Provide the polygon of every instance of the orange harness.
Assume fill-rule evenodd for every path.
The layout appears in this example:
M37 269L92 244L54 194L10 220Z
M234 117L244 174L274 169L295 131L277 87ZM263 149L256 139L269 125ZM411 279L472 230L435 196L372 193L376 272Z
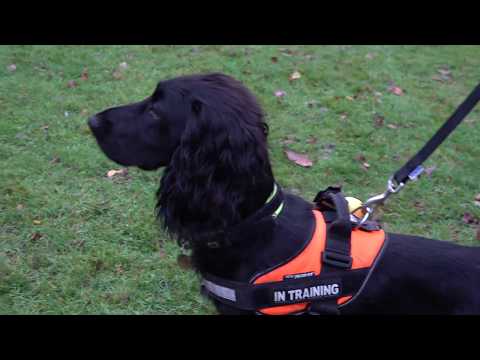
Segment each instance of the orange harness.
M316 275L320 275L322 268L322 263L319 255L325 250L326 236L326 224L320 211L315 210L313 211L316 222L316 227L312 239L302 252L297 256L286 264L282 265L267 273L256 278L253 283L258 284L283 281L286 277L296 274L314 273ZM372 231L352 230L351 243L352 269L370 268L382 248L385 238L385 234L383 230ZM260 309L260 313L271 315L279 315L290 314L305 311L309 304L307 303L294 304ZM344 304L353 297L351 296L345 296L337 299L337 304Z
M253 311L258 314L277 315L305 313L314 314L340 314L339 308L354 300L364 287L383 252L386 241L385 232L374 222L367 223L358 228L352 228L348 204L338 188L330 187L323 191L319 192L314 201L316 205L312 210L310 234L305 234L305 245L294 257L285 262L267 270L257 273L247 282L240 282L218 277L208 273L203 273L202 289L211 297L223 303L242 310ZM284 205L283 196L280 190L277 195L259 211L258 217L265 223L274 225L278 212L273 210ZM248 226L253 223L260 224L258 220L246 223L242 226Z

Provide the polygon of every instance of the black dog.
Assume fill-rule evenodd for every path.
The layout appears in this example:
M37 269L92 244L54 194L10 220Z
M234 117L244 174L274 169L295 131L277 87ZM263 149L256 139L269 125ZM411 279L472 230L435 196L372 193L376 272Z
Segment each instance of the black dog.
M124 166L136 166L147 171L166 167L157 195L158 199L157 210L167 229L178 238L179 243L192 249L192 260L196 270L223 278L247 283L257 272L277 266L304 247L306 239L303 235L305 222L312 218L312 204L294 195L284 194L288 204L279 217L288 217L289 223L275 223L267 229L248 228L236 233L231 231L243 221L263 207L272 191L275 182L269 160L267 145L268 128L263 119L263 113L254 96L238 81L221 73L180 77L160 82L152 95L141 102L105 110L89 119L89 125L101 148L110 159ZM368 313L447 314L480 314L480 248L464 247L447 242L406 235L387 234L388 243L382 256L359 295L339 309L341 314ZM216 301L217 309L222 313L246 313Z

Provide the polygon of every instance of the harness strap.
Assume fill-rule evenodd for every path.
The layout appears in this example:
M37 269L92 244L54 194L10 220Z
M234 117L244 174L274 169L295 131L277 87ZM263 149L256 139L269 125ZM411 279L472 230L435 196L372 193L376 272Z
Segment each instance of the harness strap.
M263 308L309 302L313 304L317 302L334 301L341 297L355 294L360 289L369 270L368 268L354 270L333 272L326 275L318 276L313 276L297 279L287 279L280 282L274 282L259 284L248 284L219 278L211 274L202 274L203 278L202 285L202 292L207 294L223 303L242 310L253 311Z
M328 187L326 190L319 192L314 200L320 210L327 208L334 210L336 215L335 219L327 226L326 241L325 249L322 255L323 268L322 273L328 273L333 271L337 268L344 269L350 269L352 265L353 260L351 256L351 235L352 227L350 219L350 214L348 208L348 204L339 187Z

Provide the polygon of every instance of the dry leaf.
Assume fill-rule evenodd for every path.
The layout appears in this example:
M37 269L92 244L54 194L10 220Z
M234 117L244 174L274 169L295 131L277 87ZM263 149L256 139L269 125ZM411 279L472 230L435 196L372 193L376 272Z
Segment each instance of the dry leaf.
M124 176L128 174L128 169L126 168L122 168L124 169L115 170L113 169L108 171L107 173L107 177L110 178L114 177L115 176Z
M366 162L366 158L363 154L359 154L355 157L355 161L356 160L360 162Z
M477 218L472 214L468 212L465 212L463 218L463 222L466 224L479 224L479 219Z
M388 89L389 92L394 94L398 96L400 96L404 95L404 92L400 87L396 86L390 86Z
M315 144L319 141L318 140L315 136L311 136L305 141L309 144Z
M23 204L19 204L16 206L16 210L20 211L24 209L24 205Z
M36 225L40 225L41 223L41 221L39 220L33 220L33 224Z
M437 168L436 165L433 165L433 166L425 168L425 170L424 170L426 175L431 176L431 175L436 169Z
M375 114L374 117L374 126L378 128L378 127L382 127L384 124L384 117L378 114Z
M367 170L370 168L370 164L367 163L367 162L363 162L365 163L362 163L362 165L366 171Z
M191 269L192 267L191 260L189 256L183 254L179 254L177 258L177 262L180 267L184 269Z
M271 57L272 64L273 63L277 63L278 62L278 58L276 57Z
M114 70L112 74L113 78L117 80L121 80L123 77L123 76L122 72L118 70Z
M284 97L286 94L286 92L282 90L279 90L275 91L274 95L277 97Z
M67 84L68 89L69 88L73 88L77 86L77 82L74 80L69 80Z
M11 72L15 72L17 68L15 64L11 64L7 66L7 70Z
M346 96L346 99L350 101L354 101L354 98L351 96Z
M51 163L53 164L58 163L60 162L60 158L58 156L54 156L50 162Z
M345 113L340 114L340 119L342 120L346 120L348 116L348 113L347 113L343 112Z
M43 235L38 232L34 232L30 238L31 241L34 242L40 239Z
M391 129L398 129L398 126L394 124L388 124L387 127Z
M294 71L289 77L289 81L291 81L296 80L301 78L301 75L299 71Z
M89 68L85 67L82 72L81 75L81 79L84 81L88 80L89 76L88 73L88 69Z
M301 154L291 150L288 149L284 150L284 151L288 159L303 167L310 167L314 164L313 163L306 154Z

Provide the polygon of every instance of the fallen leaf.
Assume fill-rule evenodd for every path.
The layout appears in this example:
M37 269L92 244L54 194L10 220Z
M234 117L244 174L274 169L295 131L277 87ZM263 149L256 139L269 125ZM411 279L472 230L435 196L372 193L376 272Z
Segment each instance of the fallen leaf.
M77 87L77 82L74 80L69 80L67 84L68 89L69 88L72 88Z
M294 71L289 77L289 81L291 81L296 80L301 78L301 75L299 71Z
M391 129L398 129L398 126L394 124L388 124L387 127Z
M396 86L390 86L388 89L389 92L394 94L398 96L400 96L404 95L404 92L400 87Z
M88 80L89 76L88 72L88 68L86 67L85 67L82 72L81 75L81 79L84 81Z
M370 164L366 163L368 162L363 162L362 165L365 170L368 170L370 168Z
M52 164L58 163L60 162L60 158L58 156L54 156L50 162Z
M359 154L355 157L355 161L356 160L360 162L366 162L366 158L363 154Z
M278 62L278 58L276 57L271 57L272 64L273 63L277 63Z
M43 235L38 232L35 232L31 235L30 240L33 242L35 242L40 239Z
M305 141L309 144L316 144L318 141L317 137L313 136L311 136Z
M427 167L424 171L426 175L431 176L431 175L436 169L437 168L436 165L432 165L434 166Z
M382 127L384 124L384 117L378 114L375 114L374 117L374 126L378 128L378 127Z
M463 222L466 224L479 224L479 219L477 218L472 214L468 212L465 212L463 218Z
M177 262L180 267L184 269L191 269L192 267L192 265L190 257L186 255L182 254L179 254L177 258Z
M15 72L17 68L15 64L11 64L7 66L7 70L11 72Z
M113 78L117 80L121 80L123 77L123 76L122 72L118 70L114 70L112 74Z
M344 112L345 113L340 114L340 119L342 120L346 120L348 116L348 113Z
M354 101L354 98L351 96L346 96L346 99L350 101Z
M286 94L286 92L282 90L276 90L274 94L275 96L281 98L279 97L284 97Z
M107 173L107 177L110 178L114 177L115 176L124 176L128 174L128 169L126 168L121 168L123 169L115 170L113 169L108 171Z
M24 205L23 204L19 204L16 206L16 210L20 211L24 209Z
M313 163L306 154L301 154L291 150L288 149L284 150L284 151L288 159L303 167L310 167L314 164Z
M39 220L33 220L33 224L36 225L40 225L41 223L41 221Z

